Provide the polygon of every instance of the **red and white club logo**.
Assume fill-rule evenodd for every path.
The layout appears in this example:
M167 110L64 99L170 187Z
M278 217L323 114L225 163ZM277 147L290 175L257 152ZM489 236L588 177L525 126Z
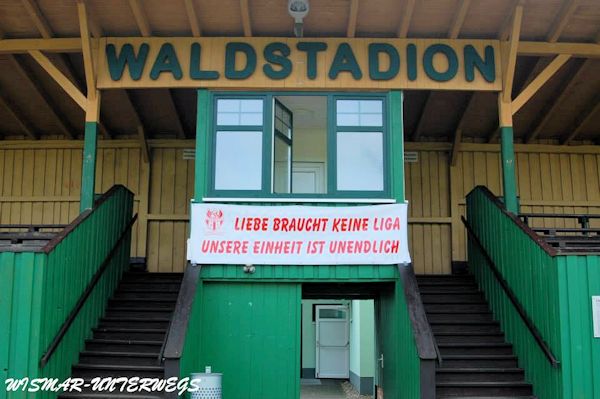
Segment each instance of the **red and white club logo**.
M206 217L205 222L208 229L214 232L220 229L224 222L223 211L220 209L209 209L206 213Z

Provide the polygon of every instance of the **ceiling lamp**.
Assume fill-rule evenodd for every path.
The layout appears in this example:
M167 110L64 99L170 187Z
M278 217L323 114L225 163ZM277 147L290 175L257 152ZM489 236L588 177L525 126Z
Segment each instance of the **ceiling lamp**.
M294 33L296 37L303 37L303 18L308 14L309 10L309 0L288 0L288 11L290 15L294 18Z

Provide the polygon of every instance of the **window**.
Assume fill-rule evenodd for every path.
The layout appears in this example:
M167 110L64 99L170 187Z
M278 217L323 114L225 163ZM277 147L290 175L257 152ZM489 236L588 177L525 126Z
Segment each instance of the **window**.
M214 190L229 190L260 191L263 185L262 176L263 150L263 99L226 99L216 100L216 129L214 141Z
M336 154L336 179L338 191L366 191L375 192L384 190L384 148L383 99L368 100L358 99L338 99L336 103L336 132L335 136Z
M214 94L214 114L211 158L212 162L211 190L215 196L253 196L258 197L297 196L301 197L328 196L352 198L357 197L385 197L388 193L389 183L386 178L387 150L386 96L379 94L347 95L323 93L281 94L224 94Z

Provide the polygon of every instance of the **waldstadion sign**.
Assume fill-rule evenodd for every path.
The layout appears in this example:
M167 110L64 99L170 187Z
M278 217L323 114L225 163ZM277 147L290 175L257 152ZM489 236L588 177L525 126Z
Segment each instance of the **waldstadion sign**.
M397 89L480 90L497 91L501 89L501 76L499 42L482 40L402 39L330 39L262 38L104 38L99 41L98 87L102 89L118 88L167 87L188 87L253 89Z

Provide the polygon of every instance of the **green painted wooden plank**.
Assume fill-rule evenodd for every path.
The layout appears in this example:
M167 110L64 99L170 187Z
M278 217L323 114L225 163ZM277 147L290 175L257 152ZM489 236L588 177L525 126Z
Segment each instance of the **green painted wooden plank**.
M503 187L504 202L507 210L514 213L518 213L517 191L516 182L513 136L513 127L502 126L500 127L501 139L501 157L502 165Z
M201 278L205 280L235 280L239 279L247 281L294 281L298 280L309 281L373 281L392 280L398 278L397 265L368 265L362 266L334 265L305 266L265 265L256 265L256 270L254 274L250 274L244 273L242 265L203 265L201 272ZM364 271L359 269L364 268Z
M404 202L405 198L404 159L404 140L403 117L403 91L393 90L389 94L388 110L391 140L391 145L389 151L392 164L391 177L392 175L392 196L399 202Z
M85 122L84 146L83 151L82 176L80 199L80 212L93 208L94 198L96 166L97 148L97 138L98 122Z
M200 203L206 194L207 184L207 172L206 167L208 159L210 127L210 112L211 108L209 91L205 89L201 89L197 91L197 111L196 134L195 168L194 183L194 200Z

